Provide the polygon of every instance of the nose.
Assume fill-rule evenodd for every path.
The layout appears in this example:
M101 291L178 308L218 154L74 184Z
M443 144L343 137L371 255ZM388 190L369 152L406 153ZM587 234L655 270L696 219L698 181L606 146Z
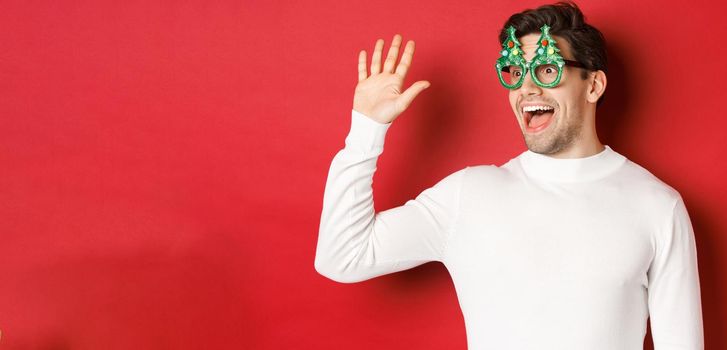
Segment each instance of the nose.
M542 88L535 84L530 75L530 71L523 75L523 82L520 88L521 94L526 95L538 95L542 94Z

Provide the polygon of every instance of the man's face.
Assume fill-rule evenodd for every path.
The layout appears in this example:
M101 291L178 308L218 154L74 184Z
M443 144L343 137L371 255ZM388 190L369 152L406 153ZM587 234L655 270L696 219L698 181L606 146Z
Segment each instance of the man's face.
M544 154L553 154L569 148L580 139L584 123L585 113L588 103L586 99L587 85L589 80L584 80L580 77L581 72L579 68L564 66L560 83L555 88L543 88L538 86L533 82L529 72L523 77L524 81L521 87L509 92L509 101L517 118L527 146L533 152ZM529 62L534 57L540 33L532 33L519 38L524 53L523 57ZM569 43L564 38L552 35L564 59L574 60ZM545 113L523 111L523 107L542 105L553 107L553 111Z

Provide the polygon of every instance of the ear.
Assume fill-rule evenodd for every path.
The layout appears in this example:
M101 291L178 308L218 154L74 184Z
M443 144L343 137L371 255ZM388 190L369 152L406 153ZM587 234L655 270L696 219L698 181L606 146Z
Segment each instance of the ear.
M606 88L607 82L606 74L601 70L591 73L591 78L587 93L587 100L590 102L595 104L603 93L604 93Z

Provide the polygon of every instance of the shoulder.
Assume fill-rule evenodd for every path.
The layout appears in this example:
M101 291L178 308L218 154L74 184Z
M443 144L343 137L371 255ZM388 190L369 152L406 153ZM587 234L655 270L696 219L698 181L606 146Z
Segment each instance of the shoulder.
M472 177L500 177L509 175L510 171L506 168L502 167L492 164L482 164L478 165L467 166L468 172Z
M670 210L678 200L681 200L681 194L672 186L667 183L647 169L637 163L627 159L620 172L622 176L618 176L619 182L618 186L622 186L625 191L641 205L647 205L653 207L662 207L666 210Z
M477 165L466 166L463 178L463 187L467 188L470 191L487 190L485 191L491 192L497 189L503 189L505 184L512 183L513 181L513 175L510 169L491 164L479 164Z

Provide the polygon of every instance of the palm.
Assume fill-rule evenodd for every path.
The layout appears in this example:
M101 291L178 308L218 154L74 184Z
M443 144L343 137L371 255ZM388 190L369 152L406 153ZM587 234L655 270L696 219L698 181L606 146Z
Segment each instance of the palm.
M377 40L372 60L371 75L367 76L366 59L366 53L362 50L359 55L359 81L355 90L353 109L381 123L388 123L392 121L408 107L413 99L430 84L426 81L418 81L407 90L402 92L403 83L414 53L414 42L410 40L407 44L399 64L395 67L401 41L401 36L397 34L394 38L390 49L382 68L381 63L381 53L383 46L383 40Z

